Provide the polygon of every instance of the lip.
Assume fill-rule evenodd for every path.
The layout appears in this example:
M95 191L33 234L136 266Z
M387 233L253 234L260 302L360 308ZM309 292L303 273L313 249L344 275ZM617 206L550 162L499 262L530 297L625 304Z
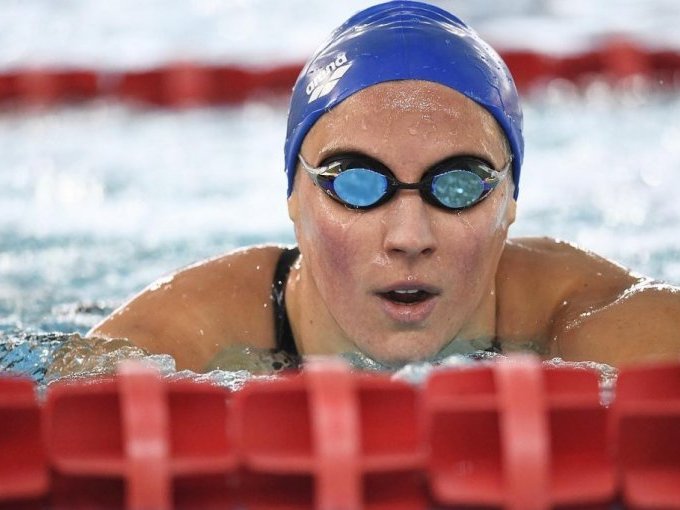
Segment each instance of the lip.
M398 290L421 290L433 295L437 295L441 294L441 288L421 282L412 280L396 282L390 285L378 288L375 292L377 294L383 294Z
M437 287L415 281L409 281L405 282L397 282L380 288L373 293L379 300L383 312L393 321L400 324L409 325L416 325L423 322L430 316L437 304L441 293L441 289ZM429 297L423 301L409 304L403 304L397 303L386 298L385 294L396 290L420 290L428 293Z

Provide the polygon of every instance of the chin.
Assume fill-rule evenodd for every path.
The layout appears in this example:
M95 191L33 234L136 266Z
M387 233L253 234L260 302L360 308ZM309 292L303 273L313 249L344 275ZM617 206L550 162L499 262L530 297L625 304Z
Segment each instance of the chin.
M394 335L382 342L378 344L374 342L368 342L364 345L357 344L357 346L363 353L381 364L391 367L397 368L411 362L425 361L434 358L440 351L444 347L446 342L434 342L431 335L425 335L421 332L415 332L401 333Z

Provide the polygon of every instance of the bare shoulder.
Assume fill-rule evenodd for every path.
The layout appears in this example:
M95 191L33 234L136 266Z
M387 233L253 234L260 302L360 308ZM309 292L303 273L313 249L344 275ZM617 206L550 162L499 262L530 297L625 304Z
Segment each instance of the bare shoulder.
M640 279L626 268L610 260L568 242L546 237L518 238L508 241L501 261L501 271L510 269L510 273L520 271L526 276L533 275L558 294L575 292L600 294L604 288L625 286ZM551 278L548 283L545 278Z
M508 240L500 262L497 275L498 309L498 332L500 337L519 344L530 342L537 344L548 355L551 350L552 330L556 317L567 307L587 307L589 303L610 299L635 283L637 279L621 266L569 243L545 237L537 238L520 238Z
M271 285L276 264L283 247L274 245L245 248L189 266L156 281L124 304L88 334L98 336L128 338L136 344L153 352L172 353L180 368L200 369L220 348L238 343L263 348L273 347L274 343L271 297Z
M680 354L680 289L670 285L652 281L600 256L571 244L547 238L528 238L509 241L499 267L500 321L499 328L515 340L528 339L542 339L545 354L572 360L592 360L618 365L644 360L677 359Z

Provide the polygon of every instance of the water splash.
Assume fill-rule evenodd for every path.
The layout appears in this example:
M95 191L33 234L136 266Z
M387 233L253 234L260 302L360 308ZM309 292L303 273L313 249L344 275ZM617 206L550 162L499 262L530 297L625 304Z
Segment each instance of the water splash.
M22 332L13 333L9 331L0 333L0 373L6 373L27 376L39 382L43 381L48 367L52 362L54 353L70 335L58 334L33 334Z
M603 405L609 405L613 401L616 383L618 375L618 371L615 367L602 363L591 361L580 361L574 362L570 361L566 361L558 357L543 362L546 366L561 367L567 367L597 372L599 376L600 400Z
M89 377L115 373L121 361L131 359L140 359L156 368L161 374L165 375L175 372L175 360L168 354L153 355L126 339L110 339L94 337L84 338L77 334L68 336L53 354L51 362L47 368L44 379L47 384L63 378L82 377Z
M395 372L392 378L418 385L423 385L433 371L452 367L461 368L475 366L481 363L492 363L507 358L502 354L485 351L478 351L470 354L457 354L449 356L436 362L417 362L408 364ZM618 374L618 370L612 366L591 361L569 362L558 357L543 361L543 366L581 369L597 373L599 377L600 402L604 405L608 405L613 401L616 382Z
M297 368L300 362L299 358L282 351L278 351L270 349L259 349L251 346L241 345L233 345L223 349L205 366L205 371L220 371L239 372L244 371L254 374L271 374L278 373L285 370Z
M114 373L121 361L128 359L142 360L154 367L165 377L172 379L189 379L199 382L208 382L234 390L241 389L249 380L268 380L276 378L283 372L298 368L304 361L283 352L246 346L234 346L223 349L206 367L204 374L188 370L177 371L174 359L169 355L153 355L124 339L85 338L77 334L31 334L20 332L15 334L0 332L0 372L27 376L35 380L41 393L53 382L65 379L78 379ZM408 363L396 369L382 364L359 352L345 353L341 355L356 371L391 373L393 379L421 386L433 371L455 367L460 368L470 367L505 359L504 355L484 350L473 350L465 353L450 354L431 361L421 361ZM544 366L577 368L596 372L599 376L601 402L607 406L613 399L618 370L608 365L589 361L577 362L567 362L558 357L544 361Z

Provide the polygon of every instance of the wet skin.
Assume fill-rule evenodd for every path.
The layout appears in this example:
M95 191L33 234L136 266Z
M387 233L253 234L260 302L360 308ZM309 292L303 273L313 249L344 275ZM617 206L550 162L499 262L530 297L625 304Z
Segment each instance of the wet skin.
M351 210L322 193L303 171L299 171L288 207L303 258L290 288L290 307L295 333L305 353L360 351L386 364L433 357L454 338L469 339L495 336L495 272L515 210L511 179L507 179L477 206L460 212L447 211L424 202L416 190L402 190L386 204L368 211ZM509 158L501 130L489 113L457 92L437 84L422 82L389 82L359 92L322 117L306 136L300 153L315 167L327 158L348 152L363 154L384 163L401 182L418 182L429 167L452 156L476 156L501 169ZM428 298L418 303L402 304L387 297L394 290L421 290Z
M594 360L617 365L648 360L680 359L680 293L676 287L651 282L609 261L568 244L545 238L507 241L507 232L516 215L510 175L479 205L461 212L444 211L424 202L415 190L402 190L388 203L369 211L351 211L328 197L299 169L288 207L302 256L290 274L286 293L287 307L299 351L304 354L359 351L386 364L432 358L452 341L499 338L505 351L531 347L547 357L560 356L568 360ZM241 250L182 270L166 280L149 287L92 330L91 335L128 338L147 350L173 354L179 367L200 370L224 347L237 344L266 348L275 346L270 293L279 247L269 246ZM306 137L300 152L313 165L342 152L358 152L383 162L402 182L417 182L431 165L454 155L473 155L486 160L497 170L504 166L509 156L501 131L489 113L470 100L443 86L426 82L406 81L380 84L357 93L320 118ZM394 291L420 290L425 299L406 305L394 299Z

